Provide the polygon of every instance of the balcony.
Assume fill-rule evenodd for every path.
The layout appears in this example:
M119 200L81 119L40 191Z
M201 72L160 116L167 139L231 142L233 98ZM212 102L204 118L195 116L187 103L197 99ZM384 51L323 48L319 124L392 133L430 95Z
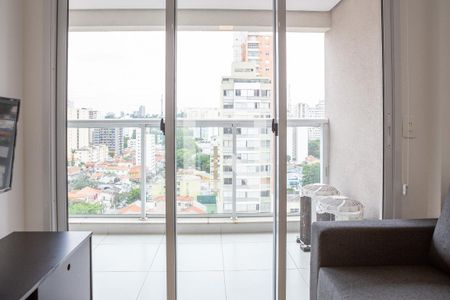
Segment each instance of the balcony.
M273 254L272 250L273 236L266 233L223 234L178 234L178 292L180 299L208 299L221 300L225 299L240 300L256 299L263 300L272 299L272 264ZM160 234L130 234L124 235L110 234L106 235L98 234L93 239L94 299L122 300L139 299L166 300L165 270L165 243L164 236ZM302 252L295 242L295 234L288 234L287 261L287 299L305 300L309 299L309 254ZM125 253L134 253L133 257Z
M68 134L84 134L91 141L85 151L94 147L110 147L107 155L89 155L72 151L68 160L69 222L72 230L88 229L100 233L132 233L139 232L162 233L164 229L165 198L164 193L164 136L160 133L160 119L96 119L92 120L68 120ZM240 120L233 119L207 120L177 119L177 126L189 131L199 150L190 166L179 165L177 169L177 200L179 232L189 233L210 232L271 232L273 221L274 182L271 176L273 166L273 136L271 132L272 119ZM288 119L288 145L292 152L287 156L297 156L300 147L308 148L308 132L315 135L319 132L319 157L290 158L288 168L288 206L290 230L298 232L299 192L302 184L306 184L303 171L309 164L321 168L313 181L327 182L328 150L328 121L324 119ZM127 143L139 143L125 146L120 155L112 153L113 145L98 140L98 133L109 133L109 140L114 132L133 131L134 139L128 139ZM202 155L207 158L206 167L201 165L197 159ZM179 143L187 147L187 138L180 137ZM93 209L81 209L86 205ZM261 163L262 154L266 159Z

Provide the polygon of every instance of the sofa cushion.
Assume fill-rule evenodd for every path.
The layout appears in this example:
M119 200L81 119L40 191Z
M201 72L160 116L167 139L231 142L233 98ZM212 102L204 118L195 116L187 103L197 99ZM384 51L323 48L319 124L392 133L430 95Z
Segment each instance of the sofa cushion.
M433 299L437 300L450 299L450 276L438 269L430 265L418 265L416 266L390 266L368 267L341 267L331 268L325 267L320 269L319 273L318 292L318 299L323 300L331 299L336 300L344 299L359 300L374 299L391 300Z
M443 209L441 215L438 220L435 230L433 234L430 252L431 261L433 265L450 274L450 191L445 201Z

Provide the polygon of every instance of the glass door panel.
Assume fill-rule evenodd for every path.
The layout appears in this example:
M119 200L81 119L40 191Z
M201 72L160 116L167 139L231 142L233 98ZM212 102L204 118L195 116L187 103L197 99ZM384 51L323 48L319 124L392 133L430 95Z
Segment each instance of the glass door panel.
M177 54L176 99L177 113L176 150L177 262L178 299L273 299L274 273L273 213L274 183L272 174L274 166L274 136L271 130L274 106L273 95L273 21L272 1L247 2L243 1L237 6L225 3L218 5L194 6L192 1L179 0L177 10Z
M88 230L94 232L93 255L93 290L95 299L127 298L131 296L135 299L166 299L164 236L165 212L165 139L160 129L160 120L164 116L165 90L165 1L131 1L71 0L69 10L68 54L67 137L67 167L69 222L70 230Z
M309 292L310 252L302 250L298 241L301 232L307 232L306 237L309 247L310 226L315 214L315 208L308 206L302 194L303 187L310 184L321 183L323 178L324 155L323 151L327 144L323 142L327 124L325 117L325 34L326 28L317 28L305 22L300 29L297 22L309 13L298 6L296 1L288 0L286 18L287 23L286 44L287 106L287 151L286 155L287 159L287 186L279 188L287 188L287 238L286 253L287 257L286 284L286 299L309 299Z

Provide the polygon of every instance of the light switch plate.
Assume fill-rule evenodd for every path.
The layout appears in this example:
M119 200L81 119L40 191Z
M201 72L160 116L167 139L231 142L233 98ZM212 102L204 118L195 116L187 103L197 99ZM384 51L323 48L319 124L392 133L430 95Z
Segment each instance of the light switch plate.
M402 134L404 138L415 138L416 136L415 124L414 117L410 115L408 115L403 117L403 123Z

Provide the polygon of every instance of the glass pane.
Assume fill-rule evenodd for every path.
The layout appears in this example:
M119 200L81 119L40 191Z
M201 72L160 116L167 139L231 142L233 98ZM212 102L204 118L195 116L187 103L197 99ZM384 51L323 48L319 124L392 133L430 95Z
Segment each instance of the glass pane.
M310 237L310 226L316 211L303 197L303 188L308 185L321 182L321 175L323 162L321 152L323 144L322 133L323 129L320 124L312 126L307 123L300 123L306 119L321 120L325 119L325 81L324 66L325 62L324 49L325 33L317 32L317 28L304 28L302 32L297 32L299 28L292 28L287 33L286 49L287 59L287 84L288 88L287 109L288 122L287 135L287 204L288 222L287 245L287 299L309 299L309 274L310 252L303 251L297 241L301 233L308 232L305 236ZM290 10L287 15L287 24L294 22L293 18L299 12ZM293 1L288 2L288 6L293 5ZM309 247L310 242L306 242Z
M178 282L178 295L186 299L271 299L273 295L273 218L272 211L274 146L273 135L270 128L273 108L273 62L272 1L215 2L196 3L182 0L178 2L177 55L177 174L178 242L177 246ZM202 288L198 289L198 282L202 282Z
M128 1L80 0L71 0L69 12L68 57L67 161L69 220L70 230L86 230L94 232L93 247L93 285L94 299L123 299L131 297L135 299L166 299L164 234L165 222L165 140L159 128L160 119L164 116L165 68L165 1L157 0Z

